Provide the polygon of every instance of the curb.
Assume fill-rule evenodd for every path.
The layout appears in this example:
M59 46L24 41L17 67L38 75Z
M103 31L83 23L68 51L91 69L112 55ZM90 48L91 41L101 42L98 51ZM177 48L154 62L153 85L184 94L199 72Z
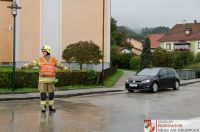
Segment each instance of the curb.
M70 94L60 95L55 95L55 98L61 98L70 97L81 96L85 95L98 94L105 93L118 92L125 91L123 90L109 90L105 91L99 91L93 92L95 91L91 92L87 92L83 93L85 92L79 93ZM20 100L27 100L40 99L40 97L38 96L34 96L36 97L25 97L19 98L21 97L17 98L0 98L0 101L5 101Z
M192 82L191 82L180 84L180 86L183 86L191 84L200 82L200 80Z
M116 90L97 91L87 92L83 92L71 94L55 95L55 98L63 98L70 97L81 96L95 94L100 94L107 93L118 92L125 91L125 89L123 90L124 89L119 90L120 89ZM29 97L25 97L19 98L21 97L16 98L18 97L14 98L0 98L0 101L6 101L21 100L29 100L36 99L40 99L40 97L38 96L31 97L31 96ZM200 80L195 81L186 83L179 84L181 85L179 86L184 86L186 85L200 82ZM15 94L20 94L18 93L12 93ZM1 96L1 92L0 94Z
M0 95L3 95L8 94L6 95L13 94L26 94L33 93L37 93L40 91L38 90L37 91L31 92L4 92L0 93ZM54 90L55 92L58 91L68 91L73 90L71 91L76 90L78 89L68 88L66 89L58 89L60 90L56 89ZM95 88L80 88L77 90L84 90L93 89ZM96 87L99 88L105 88L103 87ZM37 89L39 88L35 88Z

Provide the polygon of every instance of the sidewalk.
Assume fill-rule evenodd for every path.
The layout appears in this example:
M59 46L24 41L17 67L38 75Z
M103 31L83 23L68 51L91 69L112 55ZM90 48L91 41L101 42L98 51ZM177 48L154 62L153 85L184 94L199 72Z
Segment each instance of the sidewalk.
M125 91L124 86L125 81L124 83L122 80L124 80L125 76L124 74L118 81L124 84L120 84L117 88L115 84L112 88L101 88L85 89L71 90L59 91L55 91L56 98L69 97L84 95L94 94L103 93L116 92ZM0 94L0 101L17 100L24 100L35 99L39 99L39 92L36 92L34 93L15 94ZM181 82L181 86L193 83L200 82L200 79L193 79L191 80L182 80Z
M55 91L55 96L56 98L69 97L85 95L101 93L118 92L123 91L123 89L119 88L91 88L93 89L89 88L91 89L85 89L71 90L59 91ZM0 94L0 101L15 100L24 100L37 99L41 98L38 96L40 95L39 92L34 92L36 93L31 93L15 94Z

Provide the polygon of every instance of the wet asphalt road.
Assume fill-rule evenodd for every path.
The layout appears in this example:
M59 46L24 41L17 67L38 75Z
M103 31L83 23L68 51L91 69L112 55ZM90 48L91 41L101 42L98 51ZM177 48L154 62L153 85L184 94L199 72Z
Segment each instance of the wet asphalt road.
M185 119L200 118L200 83L193 84L181 87L180 91L168 90L161 91L155 94L149 92L145 92L127 93L125 90L124 92L94 95L77 97L58 99L56 100L57 113L51 113L41 114L40 109L38 102L40 100L18 101L0 102L0 132L143 132L144 129L143 126L144 119L179 119L177 120Z

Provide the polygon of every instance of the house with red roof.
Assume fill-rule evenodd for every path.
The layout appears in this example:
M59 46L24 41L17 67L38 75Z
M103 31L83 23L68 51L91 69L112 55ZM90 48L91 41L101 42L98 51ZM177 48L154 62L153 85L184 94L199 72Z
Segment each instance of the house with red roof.
M160 39L159 38L159 43L160 47L161 47L169 51L176 50L186 50L193 51L196 55L196 53L200 52L200 23L198 23L195 19L194 23L177 24L164 36Z
M150 41L151 51L153 51L157 48L159 47L159 41L158 40L162 38L165 34L150 34L146 37L148 37Z

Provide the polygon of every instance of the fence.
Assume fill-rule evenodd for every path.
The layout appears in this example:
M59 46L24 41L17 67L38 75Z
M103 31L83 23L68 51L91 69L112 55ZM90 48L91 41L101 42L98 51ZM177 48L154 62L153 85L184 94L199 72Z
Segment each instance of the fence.
M103 80L107 79L107 78L116 72L118 68L117 66L113 66L109 68L104 70L103 72L104 74L104 78L102 78L102 72L101 72L98 80L98 84L102 84Z
M196 70L194 69L180 69L182 70L177 70L177 72L181 80L186 80L195 79L196 77Z

